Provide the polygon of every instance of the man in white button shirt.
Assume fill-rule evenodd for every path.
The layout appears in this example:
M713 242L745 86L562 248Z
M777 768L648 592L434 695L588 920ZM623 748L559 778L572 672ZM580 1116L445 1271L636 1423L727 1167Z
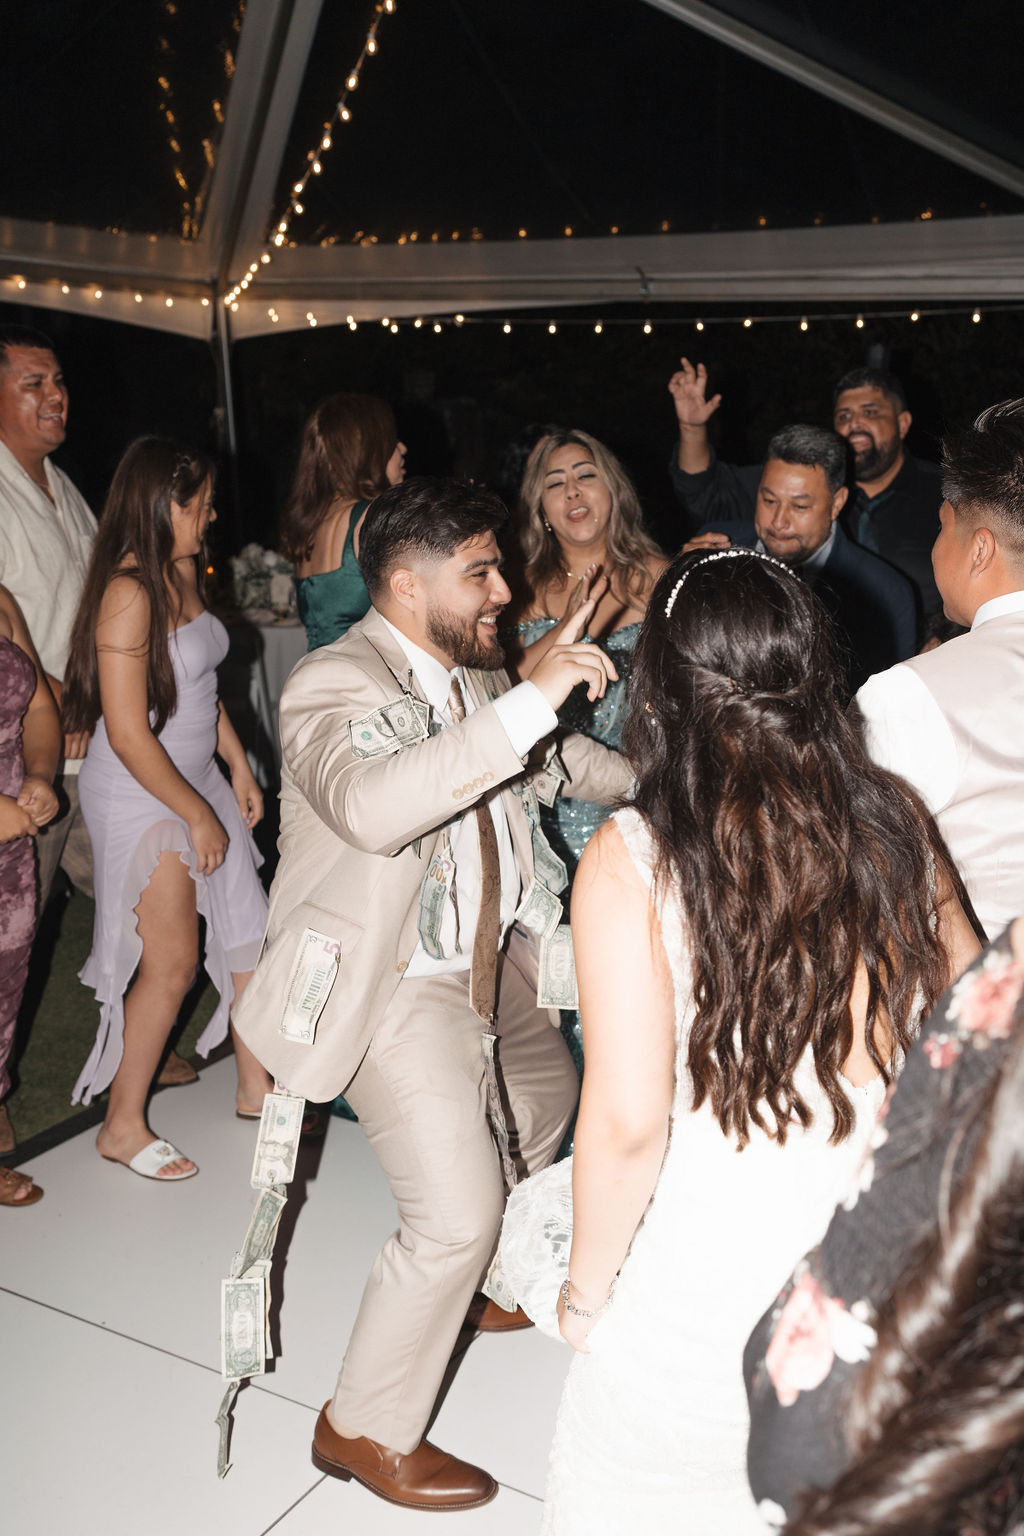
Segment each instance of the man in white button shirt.
M942 526L932 552L933 570L946 615L970 632L869 679L856 696L866 724L868 748L877 762L911 782L932 811L964 879L979 920L991 940L1024 909L1024 399L991 406L969 430L944 440Z
M96 519L72 482L48 457L65 439L69 393L49 337L23 326L0 326L0 582L12 592L23 612L58 704L68 656L69 639L96 530ZM41 911L59 863L63 862L71 879L90 896L92 892L91 852L78 801L77 776L88 743L83 736L66 738L63 777L55 786L67 799L67 809L37 838Z
M500 867L498 913L484 895L498 956L496 1009L500 1067L514 1159L523 1173L546 1167L556 1153L578 1095L574 1068L553 1014L537 1005L538 940L515 919L525 892L557 909L552 897L537 898L537 883L558 865L541 834L526 758L557 728L557 710L578 683L599 697L615 668L595 645L568 642L549 651L526 682L513 686L503 670L497 622L509 599L495 535L506 514L494 494L459 483L412 479L376 498L361 528L360 564L374 607L342 639L300 660L282 694L281 860L272 888L265 948L234 1021L244 1040L285 1088L323 1102L343 1090L388 1176L400 1221L371 1270L336 1390L316 1424L314 1464L409 1508L455 1509L484 1504L497 1490L489 1474L430 1445L423 1437L457 1337L492 1256L504 1203L501 1163L488 1126L482 1023L470 1002L477 994L475 940L488 859ZM625 794L631 776L622 758L597 743L571 734L560 744L570 792L606 804ZM299 1016L315 988L305 983L304 956L338 957L337 975L316 1017ZM486 854L475 808L491 816L497 857ZM590 617L590 604L580 609L577 635ZM501 1423L500 1391L496 1389L494 1423Z

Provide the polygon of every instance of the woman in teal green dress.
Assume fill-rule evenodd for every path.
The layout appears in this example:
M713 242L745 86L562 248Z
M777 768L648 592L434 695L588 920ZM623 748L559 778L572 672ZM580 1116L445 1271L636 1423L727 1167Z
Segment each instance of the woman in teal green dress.
M585 432L556 431L540 441L527 465L520 496L525 525L521 533L526 593L510 651L519 676L525 679L548 649L559 642L566 622L591 595L598 600L586 637L601 644L620 674L601 699L589 702L583 689L576 688L559 713L560 725L617 748L625 710L631 659L650 591L667 563L645 529L636 491L623 466L609 449ZM610 813L609 808L558 794L551 806L541 803L541 823L550 843L565 863L570 883L585 844ZM582 1068L579 1013L563 1012L563 1031L578 1067Z
M307 650L311 651L339 639L371 606L358 563L359 526L373 497L404 479L405 445L399 441L393 412L387 403L375 397L348 393L331 396L316 408L306 424L293 486L281 525L281 549L296 565L296 605L307 635ZM357 1119L342 1095L337 1096L331 1111L344 1118Z
M404 478L405 447L398 438L393 411L384 401L364 394L337 394L320 403L306 424L295 478L281 525L281 548L296 565L297 610L307 632L307 649L312 650L335 641L369 610L370 602L358 564L359 526L373 496Z

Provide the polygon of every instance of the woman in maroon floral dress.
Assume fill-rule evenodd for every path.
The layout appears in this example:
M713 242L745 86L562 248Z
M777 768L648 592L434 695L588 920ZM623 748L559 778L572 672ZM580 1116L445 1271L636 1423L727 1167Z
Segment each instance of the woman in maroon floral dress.
M1024 1530L1024 919L1019 918L958 980L936 1007L885 1106L854 1189L835 1216L820 1247L806 1257L750 1338L744 1361L751 1411L748 1473L764 1519L792 1536L989 1536Z
M57 812L57 801L52 785L61 746L58 713L19 607L7 589L0 587L0 1156L12 1152L16 1142L4 1100L11 1089L8 1062L27 973L36 917L36 867L32 838ZM0 1165L0 1205L21 1206L34 1204L43 1194L30 1177Z

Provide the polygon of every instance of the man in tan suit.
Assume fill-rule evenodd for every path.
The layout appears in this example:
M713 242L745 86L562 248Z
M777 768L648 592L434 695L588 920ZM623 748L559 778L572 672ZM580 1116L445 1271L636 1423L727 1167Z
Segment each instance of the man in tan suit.
M266 947L234 1020L241 1035L283 1086L321 1102L344 1090L388 1177L401 1219L371 1271L335 1393L317 1422L312 1456L317 1467L409 1507L455 1509L486 1503L498 1490L489 1474L440 1451L423 1438L453 1347L494 1251L504 1200L501 1162L488 1125L484 1038L497 1032L512 1158L522 1173L545 1167L557 1152L576 1100L576 1074L552 1013L536 1006L537 940L515 915L550 903L559 863L542 837L527 758L557 727L556 711L577 684L599 697L615 668L596 646L575 642L590 614L584 606L569 642L550 650L526 682L513 687L503 671L497 621L509 599L495 535L505 512L494 495L454 482L409 480L376 499L361 528L360 562L374 608L340 640L303 659L285 687L280 712L283 750L281 860L272 888ZM560 745L570 793L608 804L627 791L630 776L621 757L594 742L570 735Z

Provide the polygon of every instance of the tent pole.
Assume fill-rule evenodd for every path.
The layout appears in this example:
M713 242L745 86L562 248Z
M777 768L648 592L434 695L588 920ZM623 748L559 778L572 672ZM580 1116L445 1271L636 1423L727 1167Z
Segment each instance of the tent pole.
M232 543L238 543L241 533L241 508L237 429L232 372L230 318L226 305L217 301L215 292L213 297L215 334L211 339L213 348L217 395L217 406L216 410L219 446L226 458L231 507L231 527Z

